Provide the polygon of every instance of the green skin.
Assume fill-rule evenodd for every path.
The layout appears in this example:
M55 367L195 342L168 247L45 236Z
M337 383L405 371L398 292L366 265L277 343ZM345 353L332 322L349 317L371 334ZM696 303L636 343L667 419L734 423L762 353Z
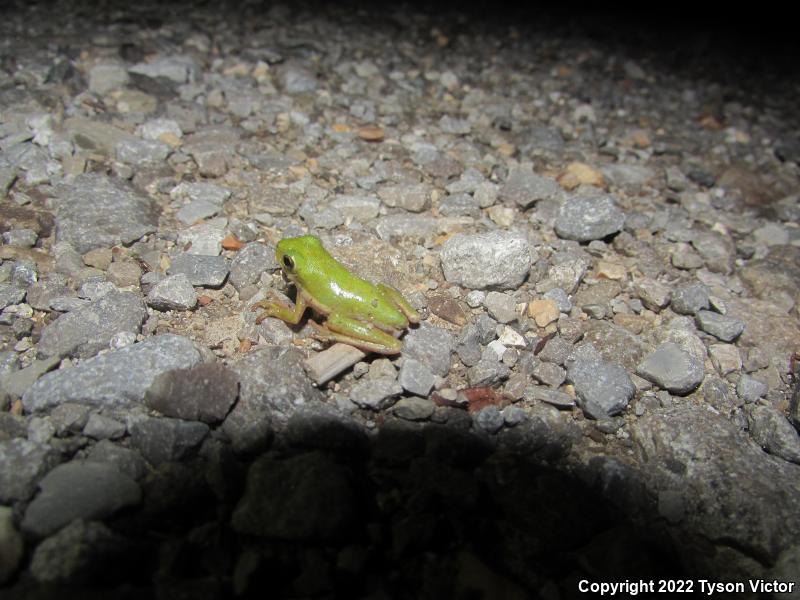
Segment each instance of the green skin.
M384 354L398 354L403 344L397 339L410 324L419 322L420 315L395 288L382 284L375 285L353 274L326 251L317 237L308 235L280 240L276 248L276 258L288 279L298 289L294 308L275 299L258 302L252 307L265 309L257 318L257 324L268 317L275 317L293 325L298 323L308 306L327 319L323 325L310 321L316 329L316 337L323 341L337 341L352 345L363 350Z

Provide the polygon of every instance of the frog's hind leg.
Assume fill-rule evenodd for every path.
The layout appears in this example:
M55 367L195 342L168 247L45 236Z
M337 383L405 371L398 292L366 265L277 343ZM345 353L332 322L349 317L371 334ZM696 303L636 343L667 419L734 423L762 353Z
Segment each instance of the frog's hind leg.
M399 354L402 348L402 343L394 337L371 324L354 319L337 315L330 315L323 326L309 320L316 330L316 337L323 341L336 341L348 344L364 350L384 354Z
M406 317L410 323L416 324L420 322L420 315L410 304L397 289L391 286L381 283L376 286L382 295L399 309Z

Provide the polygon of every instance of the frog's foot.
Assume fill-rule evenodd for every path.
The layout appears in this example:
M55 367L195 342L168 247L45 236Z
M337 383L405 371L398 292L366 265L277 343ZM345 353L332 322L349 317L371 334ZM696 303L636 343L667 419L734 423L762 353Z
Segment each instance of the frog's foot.
M415 324L420 323L420 315L410 304L396 288L385 284L378 284L377 287L383 297L390 301L394 305L403 313L410 323Z
M355 319L334 315L330 315L326 321L325 325L320 325L309 319L309 323L315 328L315 337L322 341L336 341L351 345L366 351L389 355L394 354L399 354L402 348L402 344L398 339L370 324Z
M294 307L288 305L277 299L273 294L271 299L267 299L257 302L252 305L250 310L254 311L261 307L264 311L256 317L256 324L260 324L265 319L269 317L275 317L284 321L290 324L295 325L299 322L306 307L306 303L299 294Z

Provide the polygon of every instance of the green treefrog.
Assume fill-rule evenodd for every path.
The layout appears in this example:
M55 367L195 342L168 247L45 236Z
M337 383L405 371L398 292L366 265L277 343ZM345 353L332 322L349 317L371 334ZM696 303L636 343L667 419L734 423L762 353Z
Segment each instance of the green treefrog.
M420 316L399 291L388 285L371 283L355 275L330 255L316 236L307 235L280 240L276 248L276 259L290 282L296 287L297 293L294 308L276 299L258 302L252 307L265 309L256 319L257 324L267 317L275 317L291 324L297 324L308 306L327 319L323 325L309 321L316 330L316 337L323 341L339 341L365 350L383 354L398 354L402 346L398 338L411 323L419 323Z

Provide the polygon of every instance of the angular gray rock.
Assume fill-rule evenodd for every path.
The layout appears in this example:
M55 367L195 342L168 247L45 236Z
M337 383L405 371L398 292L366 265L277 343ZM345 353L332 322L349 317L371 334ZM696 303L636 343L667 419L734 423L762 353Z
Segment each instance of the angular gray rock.
M499 192L499 198L505 202L517 205L524 209L528 208L540 200L557 199L563 195L563 190L554 179L529 172L518 170L510 174Z
M0 440L0 503L7 504L21 500L27 500L34 493L37 482L42 477L61 460L59 452L47 444L41 444L22 438L13 438L9 440Z
M577 403L586 415L594 419L604 419L619 414L626 408L634 393L635 388L627 372L621 365L600 360L580 358L571 362L567 370L567 379L573 383L578 398Z
M695 390L703 382L704 372L702 361L682 349L675 342L665 342L648 355L644 359L636 368L636 374L650 381L674 394L685 395Z
M733 342L744 330L745 326L745 322L739 319L707 310L699 310L696 315L696 320L699 328L724 342Z
M241 453L255 452L268 446L274 428L283 428L290 417L304 406L322 401L322 393L312 385L303 368L304 355L298 349L284 346L263 346L228 364L229 368L236 374L240 381L239 400L227 416L221 429L229 438L235 451Z
M275 249L259 242L253 242L244 246L237 254L231 263L230 270L230 282L238 289L258 281L262 272L276 270L279 266L275 259Z
M188 369L175 369L162 373L155 378L145 395L144 401L147 406L167 416L186 420L210 423L222 421L237 398L239 389L239 378L231 369L220 363L204 363Z
M147 310L139 294L132 292L111 292L96 300L71 312L63 314L44 328L37 348L40 355L47 357L79 356L83 358L93 356L100 350L108 347L112 338L121 331L139 333L143 322L147 317Z
M432 388L435 382L435 374L422 362L406 357L398 375L398 381L403 388L407 391L418 396L426 397Z
M767 452L792 463L800 464L800 436L785 416L772 407L757 405L751 405L746 408L745 412L750 433L753 440Z
M498 230L486 233L474 234L458 234L451 237L443 244L440 257L446 281L472 289L496 288L501 289L513 289L519 286L526 278L530 269L530 246L524 234Z
M450 358L454 348L455 340L453 334L446 330L432 325L426 322L421 322L418 327L409 330L403 338L403 348L402 352L405 357L409 357L427 366L434 374L445 377L450 369Z
M137 449L150 464L157 466L165 462L174 461L181 461L197 448L209 432L209 427L204 423L167 418L150 418L136 422L131 429L131 446Z
M599 196L570 198L561 205L558 216L555 222L555 231L560 238L583 242L598 240L620 231L624 225L625 215L617 206L612 196L608 195L597 195Z
M119 554L126 546L126 542L102 523L77 519L40 543L33 553L30 566L31 575L40 583L51 584L85 584L97 579L106 570L113 567L113 563L120 560Z
M40 378L24 395L22 401L26 412L35 412L49 409L65 402L72 402L101 407L115 407L135 405L142 402L146 392L157 375L176 368L188 368L207 360L208 352L187 338L171 334L165 334L149 338L142 342L86 360L70 369L53 371Z
M687 315L693 315L702 310L709 309L709 292L707 287L702 284L698 283L680 286L672 292L671 307L676 313Z
M190 285L215 288L220 287L224 282L230 270L230 262L227 258L220 256L197 255L185 253L181 253L173 258L168 271L168 275L182 274L187 275Z
M740 548L747 556L762 556L767 564L773 562L781 550L795 544L800 534L800 496L797 492L797 467L764 452L731 421L702 407L687 403L677 407L649 411L633 423L630 431L641 475L650 493L656 495L664 491L678 492L683 502L684 516L680 526L684 549L699 568L720 570L721 564L711 564L715 557L704 550L691 550L720 542L726 547ZM747 514L759 515L759 518L741 518Z
M153 201L126 182L97 174L83 174L77 176L70 185L58 188L58 195L54 202L56 207L55 229L57 242L70 242L81 255L96 247L110 247L120 244L128 244L157 229L158 223L158 209Z
M85 461L73 461L58 466L49 472L39 483L40 491L26 509L22 522L22 529L28 533L37 537L48 536L76 519L103 519L128 506L138 504L141 499L141 489L137 483L110 464Z
M172 274L158 282L152 287L146 298L147 304L153 308L160 311L179 310L190 310L197 305L197 295L187 275L183 273Z

